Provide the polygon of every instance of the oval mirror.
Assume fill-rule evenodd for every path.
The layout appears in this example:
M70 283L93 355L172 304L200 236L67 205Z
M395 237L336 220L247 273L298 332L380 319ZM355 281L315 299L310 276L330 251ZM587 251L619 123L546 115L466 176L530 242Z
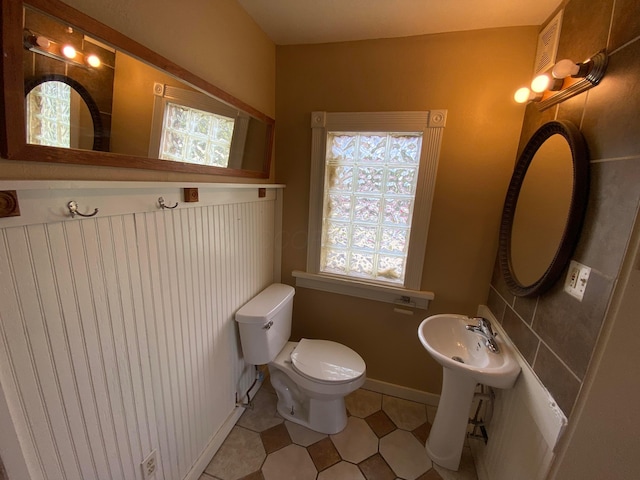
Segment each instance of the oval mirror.
M97 105L87 90L78 82L64 75L54 74L48 74L32 80L26 83L25 87L26 99L25 103L27 143L57 147L78 149L103 150L103 131L99 110Z
M539 128L528 142L516 164L507 193L503 210L499 243L499 261L501 272L510 291L517 296L530 296L542 294L557 281L569 261L578 239L587 204L589 176L589 164L586 144L582 135L576 126L566 121L551 121Z

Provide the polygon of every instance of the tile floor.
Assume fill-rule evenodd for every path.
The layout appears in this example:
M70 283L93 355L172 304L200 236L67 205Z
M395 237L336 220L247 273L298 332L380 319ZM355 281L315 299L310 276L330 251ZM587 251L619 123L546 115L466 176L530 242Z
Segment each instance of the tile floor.
M245 411L201 476L199 480L455 480L478 480L469 447L465 445L460 471L452 472L432 463L426 454L424 446L436 408L363 389L358 390L345 399L349 416L346 429L334 435L324 435L285 420L276 413L276 395L266 381L254 399L254 407Z

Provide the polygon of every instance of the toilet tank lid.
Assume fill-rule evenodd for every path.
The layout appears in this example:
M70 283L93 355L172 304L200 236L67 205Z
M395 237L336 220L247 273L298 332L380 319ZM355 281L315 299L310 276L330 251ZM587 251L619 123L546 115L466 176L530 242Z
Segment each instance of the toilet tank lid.
M235 320L240 323L258 323L267 319L279 311L293 296L295 292L294 288L288 285L282 284L272 284L250 300L235 313Z

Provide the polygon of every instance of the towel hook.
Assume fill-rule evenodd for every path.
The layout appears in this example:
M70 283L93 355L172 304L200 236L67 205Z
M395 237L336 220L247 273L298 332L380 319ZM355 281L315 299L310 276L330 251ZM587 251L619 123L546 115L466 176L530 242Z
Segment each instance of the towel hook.
M70 215L73 219L76 215L83 217L91 217L95 216L98 212L98 208L95 208L93 213L87 214L80 213L78 210L78 206L77 202L72 200L68 202L67 207L69 209Z
M178 202L175 203L175 205L171 206L166 205L163 197L159 197L158 199L158 203L161 209L173 209L177 207L178 206Z

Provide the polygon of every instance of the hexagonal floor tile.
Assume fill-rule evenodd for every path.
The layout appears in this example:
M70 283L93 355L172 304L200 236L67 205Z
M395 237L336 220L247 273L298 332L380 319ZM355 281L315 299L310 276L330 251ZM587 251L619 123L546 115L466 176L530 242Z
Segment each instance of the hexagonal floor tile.
M317 432L296 423L287 420L284 422L292 441L297 444L302 446L307 447L327 437L327 435L322 433Z
M426 452L425 448L419 442L412 433L402 430L396 430L380 440L380 453L385 460L393 470L397 476L407 480L414 480L431 469L433 465Z
M294 444L292 444L269 455L263 465L262 470L265 480L281 480L286 479L307 480L316 480L317 471L306 449Z
M343 461L325 470L318 475L318 480L366 480L357 466Z
M259 470L266 456L266 454L259 434L241 427L235 426L225 440L205 470L206 473L222 480L231 480L243 477Z
M353 416L349 416L347 421L347 425L344 430L334 435L329 436L343 459L356 464L373 455L378 451L378 439L365 420Z
M256 432L261 432L281 423L285 420L276 413L277 399L276 395L265 390L260 389L252 401L254 408L247 408L238 421L237 425L247 428Z
M345 397L345 402L348 412L352 415L360 418L364 418L380 410L382 405L382 394L363 389L358 389Z
M384 396L382 404L382 410L388 415L398 428L409 431L413 430L427 421L426 407L424 404L402 399L396 397Z

